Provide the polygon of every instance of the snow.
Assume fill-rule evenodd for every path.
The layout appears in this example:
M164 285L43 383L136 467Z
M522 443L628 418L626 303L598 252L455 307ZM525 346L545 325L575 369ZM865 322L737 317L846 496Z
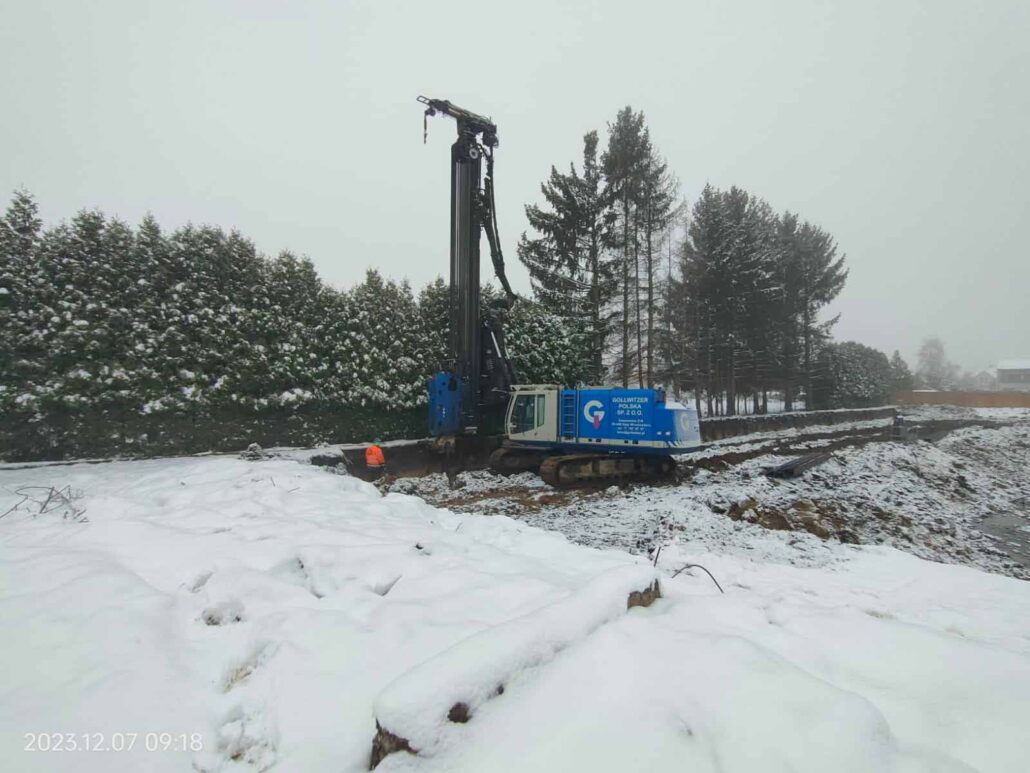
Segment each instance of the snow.
M423 752L431 753L441 740L439 731L451 707L460 702L466 704L473 713L521 672L551 660L560 652L625 613L629 594L649 587L658 579L652 567L636 565L609 570L569 596L532 612L475 634L418 666L389 685L378 698L374 712L381 723Z
M996 367L996 370L1002 371L1015 370L1030 370L1030 359L1011 359L999 362Z
M278 398L281 403L286 404L311 400L314 396L312 392L296 387L279 394Z
M1030 410L1011 417L1015 424L960 428L936 443L877 442L834 450L830 459L796 479L769 479L763 471L833 441L817 438L826 428L815 427L722 440L682 460L682 483L634 486L626 490L555 490L533 475L502 477L484 471L459 474L459 488L451 491L443 474L395 481L390 487L460 511L504 514L536 526L560 531L572 540L592 547L612 547L643 554L674 537L698 549L748 557L760 549L765 560L804 566L820 566L838 560L837 541L890 545L928 559L959 563L1030 580L1030 541L1016 530L1026 523L1030 501L1027 452L1030 447ZM725 469L694 469L690 466L727 452L748 452L756 455ZM775 447L775 440L791 437L789 457ZM867 428L863 422L848 428Z
M1010 623L990 644L966 639L974 621L950 619L955 590L974 607L961 574L886 551L864 555L837 573L790 569L779 571L710 556L697 557L729 584L726 596L713 593L707 581L667 582L669 598L654 615L628 615L598 633L529 684L524 705L499 701L483 714L475 736L450 765L463 770L558 770L554 756L575 748L577 770L964 770L966 764L984 770L1018 770L1024 760L1012 721L1027 716L1026 700L1007 684L1007 674L1022 682L1026 677L1026 629ZM1017 652L994 644L1009 637ZM974 581L991 603L997 597ZM530 727L528 738L510 728ZM897 594L888 607L881 606L889 594ZM418 769L443 769L444 763Z
M0 469L0 663L0 765L9 770L366 771L376 719L422 752L387 756L379 771L589 770L1008 771L1022 769L1030 707L1030 583L965 567L932 563L887 547L857 547L800 535L817 547L819 559L800 566L779 560L788 543L764 529L708 514L739 529L740 551L723 551L677 534L662 551L656 569L646 557L574 545L562 536L501 516L461 515L287 458L258 461L211 457ZM140 734L131 752L24 752L25 733L118 733ZM143 748L147 733L199 734L204 750L153 752ZM626 609L626 594L658 574L664 597L648 608ZM67 493L68 504L39 513L50 485ZM688 561L708 567L726 591L723 595L703 572L672 573ZM467 724L448 721L448 710L459 698L471 707Z

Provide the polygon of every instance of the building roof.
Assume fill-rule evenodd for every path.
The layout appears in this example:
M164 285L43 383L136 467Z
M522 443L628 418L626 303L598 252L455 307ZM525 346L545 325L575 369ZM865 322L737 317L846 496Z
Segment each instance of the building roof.
M1030 359L1013 359L1001 361L997 364L996 369L1000 371L1003 370L1030 370Z

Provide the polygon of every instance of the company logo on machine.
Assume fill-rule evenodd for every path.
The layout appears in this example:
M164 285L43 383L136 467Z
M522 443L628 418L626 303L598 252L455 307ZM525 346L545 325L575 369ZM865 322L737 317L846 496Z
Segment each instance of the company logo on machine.
M597 400L590 400L583 405L583 414L586 420L593 424L594 429L599 429L601 422L605 415L603 408L603 403Z
M677 419L679 427L684 434L689 434L691 428L690 423L690 416L688 411L680 411Z

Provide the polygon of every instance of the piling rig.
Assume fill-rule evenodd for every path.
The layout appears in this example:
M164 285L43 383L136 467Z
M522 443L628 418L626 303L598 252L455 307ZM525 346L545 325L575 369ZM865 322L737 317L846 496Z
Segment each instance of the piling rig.
M460 438L479 435L500 434L503 430L503 417L516 375L504 344L503 328L495 310L481 308L480 277L480 232L486 232L495 274L504 292L505 305L509 307L517 300L507 279L497 231L494 186L494 152L499 143L496 125L488 118L464 109L448 101L419 96L418 101L426 106L424 114L424 143L428 132L428 118L437 115L449 116L456 121L457 136L451 147L449 330L447 357L442 369L429 379L430 431L442 451L453 452ZM483 161L487 172L483 178Z
M482 451L487 438L500 445L490 456L491 467L502 473L536 469L552 485L647 478L666 475L675 468L673 456L700 446L699 420L693 408L667 400L663 389L566 388L559 385L517 385L516 373L505 348L503 330L495 311L481 309L479 250L481 230L487 234L494 271L504 291L504 304L509 308L517 301L507 279L497 231L494 189L494 153L499 144L496 125L490 119L443 100L418 97L425 106L423 136L426 141L429 116L444 115L456 120L457 137L451 148L450 265L448 354L441 370L429 379L429 428L436 450L447 453L449 472L462 465L462 455Z

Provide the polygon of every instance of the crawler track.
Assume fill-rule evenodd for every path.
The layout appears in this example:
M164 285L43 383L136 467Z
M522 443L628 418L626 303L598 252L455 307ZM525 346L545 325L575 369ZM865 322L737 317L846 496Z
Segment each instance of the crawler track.
M549 484L556 487L570 485L617 483L627 481L645 481L668 475L675 469L675 462L671 456L628 456L593 454L573 454L549 457L540 464L540 477Z

